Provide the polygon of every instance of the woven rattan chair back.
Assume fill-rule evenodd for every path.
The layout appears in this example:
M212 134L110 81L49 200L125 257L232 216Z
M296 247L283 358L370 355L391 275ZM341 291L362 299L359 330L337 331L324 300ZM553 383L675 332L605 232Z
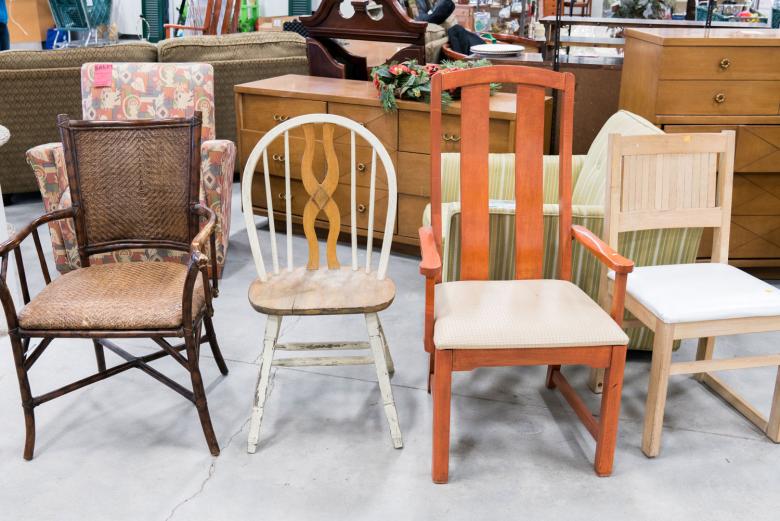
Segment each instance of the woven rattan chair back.
M198 230L198 217L190 208L198 203L200 161L201 121L200 112L193 118L151 121L109 122L74 121L61 114L58 121L63 143L72 201L75 212L76 234L82 266L89 266L89 255L133 248L163 248L187 251Z

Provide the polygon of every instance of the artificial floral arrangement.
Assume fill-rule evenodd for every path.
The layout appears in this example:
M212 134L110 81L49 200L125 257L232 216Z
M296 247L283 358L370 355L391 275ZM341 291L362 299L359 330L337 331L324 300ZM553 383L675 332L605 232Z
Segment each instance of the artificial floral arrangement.
M489 60L482 59L474 61L444 61L440 64L432 64L420 65L414 60L405 61L400 63L385 64L372 68L371 77L378 91L382 107L386 111L395 111L397 107L397 99L406 99L430 103L431 85L431 76L438 71L444 72L492 65ZM458 91L442 92L442 105L445 106L460 95ZM500 84L490 84L491 95L500 88Z

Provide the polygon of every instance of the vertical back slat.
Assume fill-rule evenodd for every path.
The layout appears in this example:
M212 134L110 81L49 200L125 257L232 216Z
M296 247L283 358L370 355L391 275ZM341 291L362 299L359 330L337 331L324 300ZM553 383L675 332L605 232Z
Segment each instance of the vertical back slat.
M489 84L465 86L461 90L461 168L460 172L461 200L461 280L487 280L489 272L489 238L488 175L489 127Z
M356 155L355 132L351 130L350 134L351 138L351 155L350 166L351 172L350 176L351 196L350 194L351 230L352 260L352 269L356 271L358 268L357 250L358 246L357 240L356 211Z
M266 196L267 210L272 259L274 273L279 274L279 267L276 240L275 231L275 226L273 208L273 200L270 182L270 172L268 164L268 158L267 149L263 151L263 159L264 177Z
M721 134L726 136L726 151L721 153L718 161L717 198L717 205L721 210L721 226L714 229L711 262L727 263L728 259L732 201L735 137L735 131L722 131Z
M434 238L438 253L442 256L442 234L441 211L441 100L442 78L441 74L435 74L432 79L432 83L430 107L430 132L431 168L430 172L431 222Z
M368 228L366 258L366 273L370 273L371 269L371 260L373 245L374 223L375 191L376 169L376 149L372 147L372 153L370 179L369 209L368 220Z
M543 214L543 174L544 114L544 88L519 84L517 88L516 104L515 159L516 234L515 241L515 279L541 279L543 274L544 243Z
M565 280L571 280L571 263L572 239L571 235L572 215L571 205L572 189L572 149L574 98L574 76L568 72L565 76L564 87L558 94L561 104L559 127L559 222L558 278Z
M291 202L292 196L291 192L290 169L289 133L285 130L284 135L284 140L285 180L285 194L286 228L287 262L288 271L292 271L294 266L293 259L292 224L292 219Z

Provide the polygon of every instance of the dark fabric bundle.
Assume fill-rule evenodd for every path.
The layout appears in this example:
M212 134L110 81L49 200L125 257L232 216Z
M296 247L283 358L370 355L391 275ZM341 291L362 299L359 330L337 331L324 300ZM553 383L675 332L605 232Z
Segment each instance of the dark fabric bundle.
M483 44L484 42L478 35L467 30L459 25L454 25L447 31L450 47L455 52L466 55L471 54L470 50L471 46L476 45Z

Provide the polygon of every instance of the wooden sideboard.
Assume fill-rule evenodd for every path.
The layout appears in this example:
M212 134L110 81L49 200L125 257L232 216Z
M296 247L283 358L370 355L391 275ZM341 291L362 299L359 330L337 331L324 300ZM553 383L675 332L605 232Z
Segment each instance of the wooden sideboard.
M286 75L235 86L238 134L238 153L242 171L251 151L262 136L282 120L305 114L324 113L341 115L361 123L378 137L387 149L396 169L398 192L397 220L394 237L394 246L418 244L417 234L430 193L430 138L428 105L421 102L399 101L397 112L385 112L380 105L376 89L371 82L295 75ZM490 98L490 152L512 152L514 148L516 98L514 94L498 93ZM350 135L347 131L337 132L335 140L343 180L333 196L343 211L343 231L349 230ZM358 228L367 234L368 181L371 168L371 147L358 138L356 150L358 185L366 188L358 191ZM273 198L284 199L284 144L280 138L269 148L269 168ZM442 119L443 135L442 152L459 152L460 119L458 102L453 102L444 112ZM300 182L300 161L294 158L291 162L292 209L294 221L300 223L303 209L308 197ZM381 229L380 223L385 217L387 191L381 190L385 177L380 165L377 171L377 212L375 216L375 229ZM267 211L263 176L255 176L252 189L253 206L260 214ZM300 159L303 149L302 133L290 133L290 155ZM545 148L549 139L551 98L548 98ZM321 151L314 161L324 171L325 161ZM263 172L261 160L256 172ZM277 216L282 221L284 217L280 212Z
M619 107L641 115L668 132L717 132L730 128L736 131L735 172L729 259L736 265L748 268L780 268L780 30L758 29L719 29L627 29ZM705 234L700 254L707 256L710 249L710 234Z

